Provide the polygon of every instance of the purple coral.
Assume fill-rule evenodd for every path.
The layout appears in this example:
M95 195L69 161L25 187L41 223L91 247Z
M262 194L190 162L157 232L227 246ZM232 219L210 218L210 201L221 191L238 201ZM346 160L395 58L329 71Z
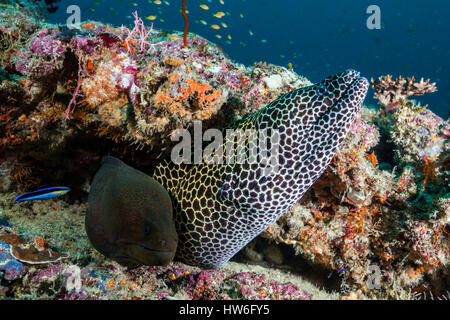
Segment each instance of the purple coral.
M4 274L4 279L8 281L14 280L20 277L24 269L23 265L12 256L11 256L9 252L10 248L10 245L0 241L0 269Z
M28 46L15 57L15 64L16 70L24 75L34 78L42 78L50 76L56 71L62 68L65 57L65 53L67 49L67 45L57 38L57 32L53 30L44 29L30 41Z
M242 298L251 300L280 299L305 300L312 300L312 295L303 290L301 290L294 284L290 282L283 283L273 280L267 281L266 276L252 272L242 272L235 275L232 279L238 283L238 291Z

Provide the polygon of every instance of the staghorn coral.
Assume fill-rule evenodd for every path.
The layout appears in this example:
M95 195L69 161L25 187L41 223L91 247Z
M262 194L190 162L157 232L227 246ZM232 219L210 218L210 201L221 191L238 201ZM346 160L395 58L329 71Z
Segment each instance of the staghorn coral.
M399 105L405 106L413 101L408 100L408 97L415 95L418 96L422 95L426 93L431 93L437 91L435 83L430 83L430 79L424 80L422 77L419 82L415 82L414 76L412 77L403 78L400 76L393 81L391 75L379 77L376 81L372 77L370 87L376 91L374 98L378 100L381 105L385 107L389 111Z

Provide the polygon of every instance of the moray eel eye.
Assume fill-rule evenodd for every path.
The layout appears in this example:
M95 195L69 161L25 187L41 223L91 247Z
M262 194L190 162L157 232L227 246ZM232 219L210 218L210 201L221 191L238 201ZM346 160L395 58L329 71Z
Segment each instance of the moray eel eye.
M323 85L319 85L316 89L316 93L318 96L322 96L328 94L329 92L326 86Z
M150 233L150 229L149 225L144 225L142 229L143 233L146 235L148 235Z

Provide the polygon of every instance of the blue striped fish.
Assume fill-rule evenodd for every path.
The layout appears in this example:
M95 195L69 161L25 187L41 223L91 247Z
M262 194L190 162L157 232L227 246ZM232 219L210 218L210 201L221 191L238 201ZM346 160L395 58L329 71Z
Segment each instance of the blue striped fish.
M28 200L46 199L56 197L62 196L63 195L70 191L70 188L57 186L58 187L53 187L40 189L32 192L25 193L16 197L16 203Z

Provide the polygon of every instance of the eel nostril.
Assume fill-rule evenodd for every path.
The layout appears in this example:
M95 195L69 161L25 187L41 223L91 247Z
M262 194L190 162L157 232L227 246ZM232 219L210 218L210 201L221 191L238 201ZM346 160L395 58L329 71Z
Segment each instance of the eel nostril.
M166 241L165 240L161 240L161 244L163 248L164 247L166 246Z

